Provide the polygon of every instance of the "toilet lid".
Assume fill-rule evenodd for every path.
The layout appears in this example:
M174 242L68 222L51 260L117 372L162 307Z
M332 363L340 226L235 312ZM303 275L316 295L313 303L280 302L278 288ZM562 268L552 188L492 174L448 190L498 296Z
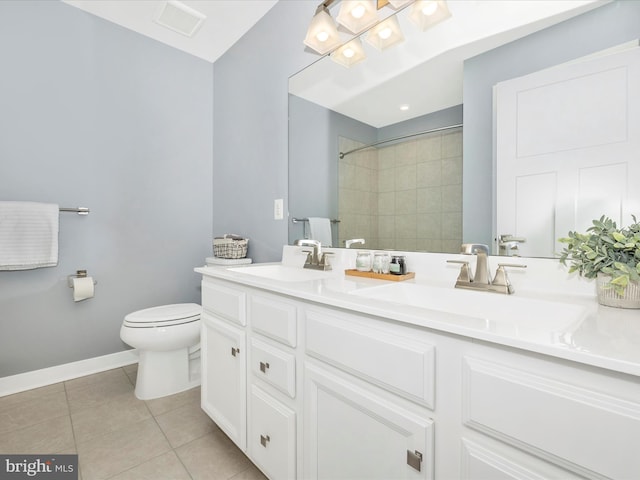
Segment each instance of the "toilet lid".
M130 323L141 324L164 322L169 322L179 320L196 320L201 314L202 309L200 305L192 303L186 303L184 304L176 304L154 307L133 312L125 316L125 322Z

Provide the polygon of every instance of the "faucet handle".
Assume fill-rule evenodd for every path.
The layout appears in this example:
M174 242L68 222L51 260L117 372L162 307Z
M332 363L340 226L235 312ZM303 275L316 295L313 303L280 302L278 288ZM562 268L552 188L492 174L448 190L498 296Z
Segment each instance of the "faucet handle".
M320 262L321 265L330 266L330 262L328 261L330 257L327 257L334 255L334 252L323 252Z
M521 264L498 264L495 276L492 282L492 286L497 289L502 293L512 294L514 291L513 287L510 281L505 268L525 268L528 266Z
M447 263L462 264L456 283L457 284L462 282L469 283L473 282L473 276L469 267L469 261L453 260L447 260Z

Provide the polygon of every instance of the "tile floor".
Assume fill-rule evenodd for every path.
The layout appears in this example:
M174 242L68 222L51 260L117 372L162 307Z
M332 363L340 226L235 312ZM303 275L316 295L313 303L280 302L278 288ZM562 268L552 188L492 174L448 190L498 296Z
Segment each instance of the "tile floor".
M137 365L132 365L0 398L0 452L4 454L60 454L75 453L79 454L80 480L200 479L207 480L265 480L264 476L210 419L200 408L200 387L168 397L147 401L138 400L133 394Z

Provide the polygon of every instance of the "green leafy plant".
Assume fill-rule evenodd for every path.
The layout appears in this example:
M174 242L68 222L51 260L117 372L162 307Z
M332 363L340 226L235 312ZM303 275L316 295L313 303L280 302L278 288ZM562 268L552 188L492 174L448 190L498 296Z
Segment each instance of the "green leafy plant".
M633 215L633 225L623 228L618 228L615 222L606 216L602 216L599 220L593 220L593 225L584 233L569 231L568 237L560 238L559 242L567 244L560 254L560 262L564 265L570 264L569 273L578 271L580 275L589 278L595 278L599 272L609 275L613 278L604 288L613 288L618 295L623 295L626 288L630 281L640 281L640 225Z

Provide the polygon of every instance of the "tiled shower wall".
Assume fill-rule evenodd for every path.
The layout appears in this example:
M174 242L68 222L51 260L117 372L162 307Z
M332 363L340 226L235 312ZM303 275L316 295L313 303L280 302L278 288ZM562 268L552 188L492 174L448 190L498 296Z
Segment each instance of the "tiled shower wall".
M381 148L372 148L348 155L339 161L339 234L340 246L344 246L344 240L352 238L366 238L366 248L458 253L462 239L462 128L439 133L433 133ZM344 152L362 145L352 140L340 137L340 151Z

